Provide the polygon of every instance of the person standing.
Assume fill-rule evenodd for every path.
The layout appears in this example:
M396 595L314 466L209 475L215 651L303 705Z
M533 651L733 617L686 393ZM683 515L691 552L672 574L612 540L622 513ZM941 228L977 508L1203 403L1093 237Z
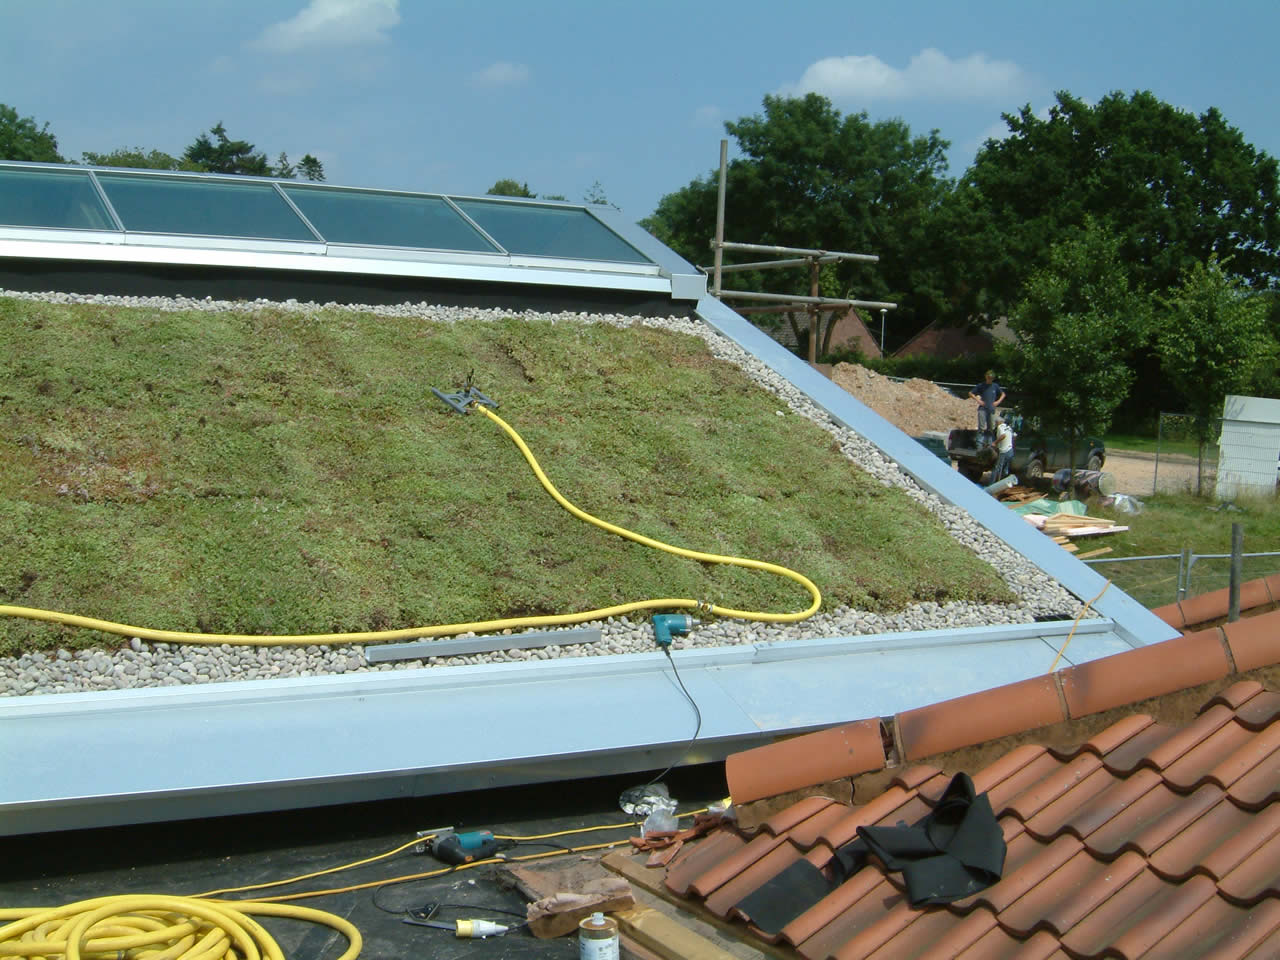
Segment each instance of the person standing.
M1008 475L1014 452L1014 435L1010 426L998 413L995 417L995 445L998 456L990 481L994 483Z
M995 380L994 371L988 370L985 374L984 382L979 383L969 392L969 397L978 401L977 419L978 423L978 447L984 447L991 444L996 415L995 409L1006 397L1005 391Z

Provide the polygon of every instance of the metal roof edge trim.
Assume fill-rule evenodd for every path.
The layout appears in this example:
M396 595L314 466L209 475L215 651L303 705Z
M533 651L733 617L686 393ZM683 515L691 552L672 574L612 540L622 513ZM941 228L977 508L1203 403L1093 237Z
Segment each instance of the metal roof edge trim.
M836 422L857 432L887 455L926 490L963 509L990 531L1075 595L1087 601L1102 592L1108 580L1065 551L988 494L940 461L936 456L715 298L708 296L697 303L696 312L716 331L723 334L794 385ZM1097 614L1114 620L1117 632L1133 647L1143 646L1175 637L1179 633L1117 587L1111 587L1092 605Z
M594 205L588 210L591 214L659 267L661 274L671 280L673 299L700 301L707 295L707 276L620 212L608 206Z
M660 276L609 273L601 270L566 270L527 265L475 265L442 258L433 261L344 257L311 253L288 253L165 246L24 240L0 240L0 257L60 260L185 265L282 270L296 269L310 272L412 277L496 283L510 283L636 291L671 295L671 280ZM103 246L110 246L111 257L103 257Z

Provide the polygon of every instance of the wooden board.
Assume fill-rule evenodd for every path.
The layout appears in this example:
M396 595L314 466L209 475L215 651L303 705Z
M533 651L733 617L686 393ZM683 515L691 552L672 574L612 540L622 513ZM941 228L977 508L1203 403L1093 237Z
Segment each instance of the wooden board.
M661 910L739 960L797 960L798 955L794 950L762 941L748 933L743 924L726 921L707 910L699 903L678 898L667 889L664 882L665 870L644 867L642 855L638 857L622 852L613 852L602 859L604 866L628 880L632 885L638 904ZM642 941L641 945L652 949L650 944Z
M1111 547L1104 547L1077 554L1077 559L1084 559L1098 556L1112 552L1113 548Z

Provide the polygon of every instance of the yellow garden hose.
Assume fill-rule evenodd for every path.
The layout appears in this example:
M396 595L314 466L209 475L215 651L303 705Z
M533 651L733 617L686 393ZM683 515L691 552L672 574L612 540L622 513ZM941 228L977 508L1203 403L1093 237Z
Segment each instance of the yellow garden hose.
M500 619L380 631L294 635L240 635L161 630L36 608L0 604L0 615L57 623L152 641L199 644L282 645L382 642L422 638L571 624L625 615L643 610L698 610L719 616L763 622L797 622L811 617L821 606L821 594L815 583L800 573L779 565L753 559L705 553L664 543L596 518L570 503L553 485L520 435L493 411L478 403L471 406L495 422L514 442L547 492L569 513L601 529L654 549L701 562L730 565L763 571L795 581L809 592L812 603L801 611L782 613L741 610L686 598L663 598L643 600L573 613Z
M163 895L129 895L95 898L55 908L0 908L0 921L13 921L0 927L0 960L11 958L63 958L73 960L285 960L279 945L252 916L271 916L324 924L345 936L349 946L338 960L355 960L363 943L358 929L343 918L316 909L271 903L214 901Z

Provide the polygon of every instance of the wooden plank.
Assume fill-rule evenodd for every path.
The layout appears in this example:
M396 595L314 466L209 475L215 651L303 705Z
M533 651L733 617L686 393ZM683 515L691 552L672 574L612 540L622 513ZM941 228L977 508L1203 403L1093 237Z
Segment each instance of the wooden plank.
M619 922L619 929L640 945L669 960L738 960L733 955L721 949L715 944L656 909L645 907L636 907L611 914Z
M1079 548L1074 544L1068 542L1061 545L1063 549L1070 553L1075 553Z
M1086 559L1092 557L1098 556L1112 552L1113 548L1111 547L1104 547L1077 554L1077 559Z
M677 911L677 916L710 939L716 935L722 948L741 958L796 960L797 955L794 950L765 942L750 935L742 924L724 920L708 910L698 902L679 898L665 887L665 870L644 867L642 861L624 852L618 851L606 855L601 861L606 867L622 876L632 884L638 903L654 906L665 904Z
M1129 530L1129 526L1114 526L1105 528L1089 527L1063 530L1066 536L1073 538L1096 536L1123 532Z

